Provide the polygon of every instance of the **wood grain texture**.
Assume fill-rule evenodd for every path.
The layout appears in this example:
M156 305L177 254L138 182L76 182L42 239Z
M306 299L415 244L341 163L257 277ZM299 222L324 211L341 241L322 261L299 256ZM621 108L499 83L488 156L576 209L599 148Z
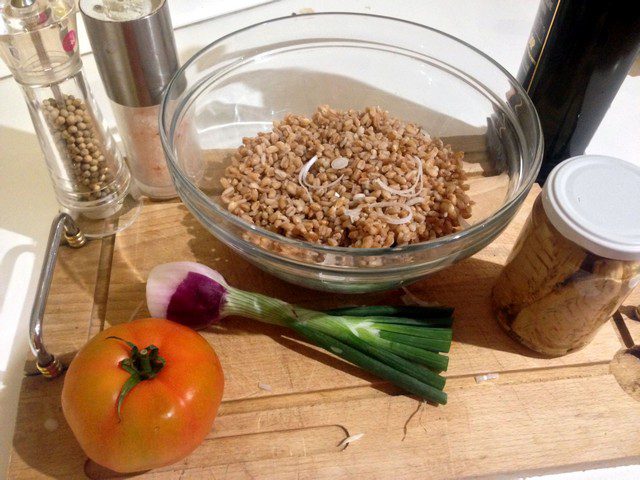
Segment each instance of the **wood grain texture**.
M479 254L407 288L411 295L457 307L448 381L449 405L439 407L423 404L383 382L277 328L241 319L231 319L203 333L219 354L226 377L226 388L219 416L209 437L193 454L179 464L143 474L143 478L166 479L194 478L259 479L427 478L442 479L501 475L520 476L550 470L584 469L607 463L621 464L640 461L640 405L623 392L609 373L608 363L623 343L612 321L603 327L589 347L557 359L543 359L515 343L497 327L489 302L490 289L538 193L535 188L506 232ZM139 220L116 238L111 257L111 245L94 243L73 255L73 272L57 271L46 320L52 351L73 351L100 328L148 315L144 300L144 283L149 270L158 263L179 260L195 260L219 270L231 284L316 308L365 303L400 303L406 291L354 296L318 293L278 281L245 262L206 232L179 202L146 204ZM46 381L38 377L24 378L10 472L11 479L54 478L117 478L87 461L63 419L59 402L62 379ZM338 445L345 437L364 432L364 437L346 447ZM500 373L497 379L480 383L475 380L477 373ZM98 270L100 255L113 266L110 271ZM626 304L640 304L640 292L636 289ZM271 391L260 389L259 384L269 384ZM630 335L640 334L631 323Z

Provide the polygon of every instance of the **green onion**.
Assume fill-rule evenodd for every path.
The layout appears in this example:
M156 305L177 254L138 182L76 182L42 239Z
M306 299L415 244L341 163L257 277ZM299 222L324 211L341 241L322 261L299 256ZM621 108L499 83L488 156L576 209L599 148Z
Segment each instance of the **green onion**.
M356 349L344 344L332 337L321 332L308 327L303 323L298 323L292 327L309 340L315 344L350 362L355 364L381 378L385 379L398 386L422 398L438 403L443 404L447 404L447 394L440 390L424 383L410 375L398 371L382 362L370 357Z
M315 330L320 331L337 339L383 362L399 371L410 375L430 385L440 389L444 388L445 379L436 373L420 365L413 364L406 359L394 353L388 349L379 348L376 329L369 322L360 320L360 324L354 324L349 317L341 317L337 316L328 318L318 317L306 321L305 325Z
M442 352L447 353L450 348L450 341L419 337L392 332L384 331L380 331L381 338L404 345L412 346L434 352Z
M437 340L443 340L449 343L452 341L452 332L450 329L413 326L402 325L400 324L380 323L375 320L372 320L373 326L382 331L399 333L412 336L432 339Z
M452 320L454 309L449 307L432 307L410 306L383 306L376 305L372 306L346 307L333 309L326 312L332 315L341 315L365 317L402 317L419 320L432 320L436 321L440 320L444 321L443 326L450 326L452 324L448 322Z
M452 339L453 309L445 307L373 306L343 308L320 312L298 307L277 299L254 293L247 292L228 286L220 274L202 265L188 262L159 265L150 273L147 285L147 301L150 313L154 316L167 318L197 328L202 328L217 322L224 317L234 315L293 329L309 341L358 366L420 397L436 403L446 404L447 397L443 390L447 379L437 373L447 370L448 358L438 352L449 352Z
M448 367L449 360L447 356L441 354L407 345L389 341L376 335L367 336L361 332L361 336L366 337L369 342L373 344L378 348L386 350L418 364L426 366L437 372L446 371Z

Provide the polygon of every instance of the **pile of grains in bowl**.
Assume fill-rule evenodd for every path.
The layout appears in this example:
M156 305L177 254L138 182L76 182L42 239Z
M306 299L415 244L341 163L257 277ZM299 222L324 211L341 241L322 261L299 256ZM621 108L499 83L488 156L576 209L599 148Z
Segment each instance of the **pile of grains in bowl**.
M466 193L469 188L462 166L463 152L455 152L439 139L433 139L418 126L398 119L377 107L369 107L362 111L341 111L320 105L311 118L292 114L273 124L273 130L243 140L221 180L223 190L221 198L229 211L247 221L271 231L290 237L324 245L367 248L399 246L430 240L460 230L465 218L470 218L472 202Z

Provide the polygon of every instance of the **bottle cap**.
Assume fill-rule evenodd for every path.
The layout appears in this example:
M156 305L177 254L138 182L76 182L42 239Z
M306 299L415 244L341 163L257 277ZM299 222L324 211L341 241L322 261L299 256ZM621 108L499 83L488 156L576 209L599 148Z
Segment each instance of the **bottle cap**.
M640 260L640 167L616 158L597 155L584 155L568 159L554 168L547 179L542 192L542 202L544 210L551 224L566 238L595 254L607 258L621 260Z
M163 91L179 67L175 42L167 0L138 0L127 2L116 2L112 0L80 0L79 4L99 71L107 93L110 99L118 104L130 107L141 107L159 105Z

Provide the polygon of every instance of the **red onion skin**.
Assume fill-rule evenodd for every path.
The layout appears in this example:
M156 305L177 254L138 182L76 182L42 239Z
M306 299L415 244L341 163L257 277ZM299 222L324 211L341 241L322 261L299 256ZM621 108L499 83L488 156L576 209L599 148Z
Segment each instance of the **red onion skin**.
M189 272L185 278L177 287L169 302L166 315L167 319L177 322L196 330L205 328L220 321L222 308L227 291L224 286L208 277L199 273Z

